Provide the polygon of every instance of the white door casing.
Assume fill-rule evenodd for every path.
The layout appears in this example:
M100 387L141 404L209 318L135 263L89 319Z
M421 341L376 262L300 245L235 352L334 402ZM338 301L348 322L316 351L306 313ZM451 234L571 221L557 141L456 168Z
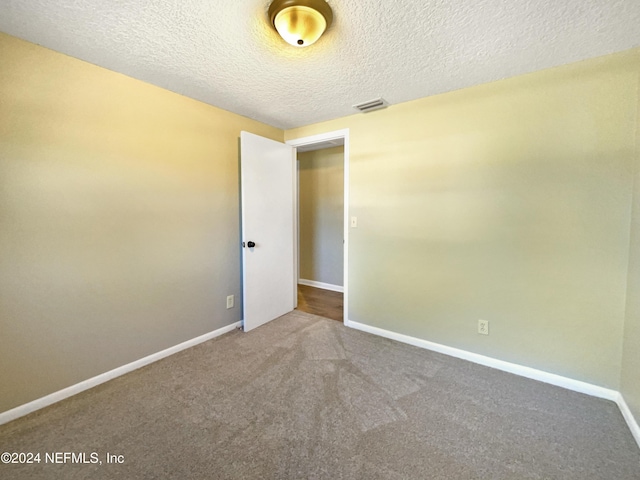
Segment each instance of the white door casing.
M342 139L344 147L344 211L343 228L344 234L343 259L343 287L344 291L343 296L343 321L345 326L351 326L351 322L348 315L349 309L349 239L350 191L350 132L348 128L314 135L287 140L286 144L297 148L310 145L315 145L331 141ZM299 277L299 260L297 255L298 245L298 233L296 230L295 261L295 265L296 284ZM296 218L298 214L296 207ZM297 188L295 188L296 194L297 197Z
M242 131L241 136L241 185L243 261L243 296L244 330L249 331L293 310L296 297L296 274L294 262L295 250L294 210L295 200L295 149L288 145ZM255 242L255 247L249 248L249 242Z

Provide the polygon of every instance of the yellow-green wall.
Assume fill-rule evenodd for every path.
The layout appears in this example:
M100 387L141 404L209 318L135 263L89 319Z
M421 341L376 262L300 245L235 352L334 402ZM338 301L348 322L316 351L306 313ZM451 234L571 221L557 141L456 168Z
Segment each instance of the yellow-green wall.
M240 285L238 139L241 129L282 141L282 131L0 33L0 412L240 320ZM236 308L227 311L224 298L231 293L237 296Z
M614 389L619 389L623 336L638 95L638 51L632 51L398 105L379 111L285 131L286 140L346 128L350 128L350 215L358 216L358 228L350 230L348 319ZM490 320L490 336L477 335L477 319Z
M344 146L298 153L299 191L299 267L300 279L324 283L337 286L343 286L344 188Z
M640 100L638 103L636 153L635 178L631 230L629 270L628 274L626 319L624 337L621 385L621 392L636 420L640 423ZM640 79L637 89L640 93Z

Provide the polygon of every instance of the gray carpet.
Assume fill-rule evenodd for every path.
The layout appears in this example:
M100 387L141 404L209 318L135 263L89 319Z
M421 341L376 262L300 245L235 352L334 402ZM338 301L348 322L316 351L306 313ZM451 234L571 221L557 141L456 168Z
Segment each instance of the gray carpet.
M1 479L317 479L604 479L609 480L640 479L640 452L615 404L349 329L340 323L298 311L248 333L232 332L107 383L0 428L0 451L42 452L41 464L0 466ZM44 464L44 452L97 452L103 464ZM124 464L105 464L106 452L124 455Z

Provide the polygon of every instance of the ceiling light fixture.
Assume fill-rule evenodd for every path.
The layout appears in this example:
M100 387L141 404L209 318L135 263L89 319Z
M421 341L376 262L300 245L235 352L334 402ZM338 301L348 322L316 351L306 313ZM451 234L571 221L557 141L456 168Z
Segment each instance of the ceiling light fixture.
M333 17L332 10L325 0L274 0L269 9L270 21L281 37L288 43L296 47L305 47L315 43L331 24Z

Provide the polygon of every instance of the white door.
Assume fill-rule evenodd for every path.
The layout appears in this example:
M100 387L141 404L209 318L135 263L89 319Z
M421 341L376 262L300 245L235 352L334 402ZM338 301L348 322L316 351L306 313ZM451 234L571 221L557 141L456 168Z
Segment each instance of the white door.
M294 147L242 131L241 136L241 191L242 213L244 330L249 331L293 310L296 296L294 268L294 194L295 152Z

